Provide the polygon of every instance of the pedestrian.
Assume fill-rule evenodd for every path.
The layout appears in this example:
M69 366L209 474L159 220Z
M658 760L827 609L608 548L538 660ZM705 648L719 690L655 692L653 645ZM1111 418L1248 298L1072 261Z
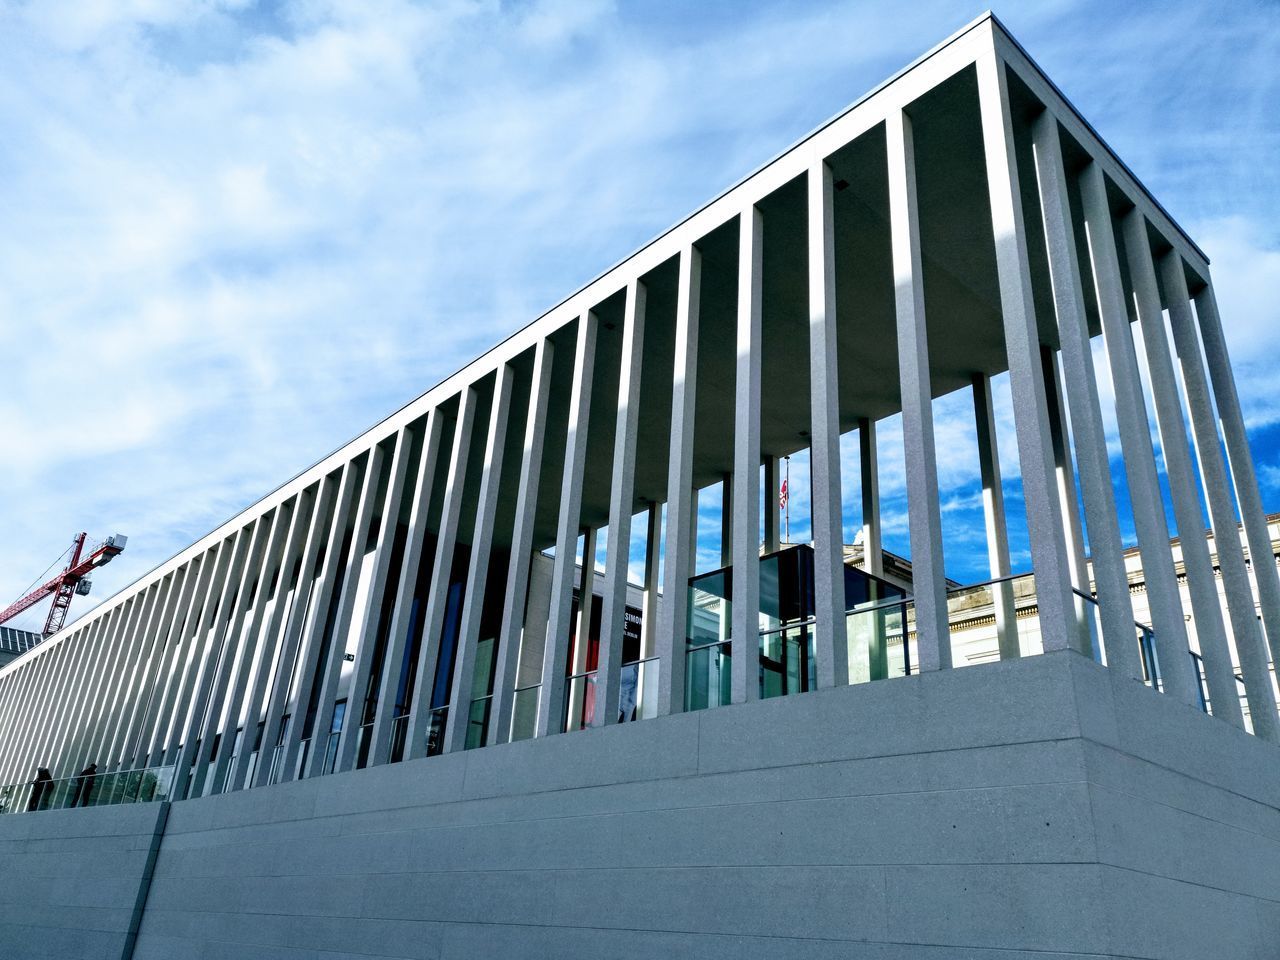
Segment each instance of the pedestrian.
M91 804L92 793L96 780L96 763L91 763L77 775L75 790L71 806L87 806Z
M32 811L43 809L44 801L47 793L52 786L53 781L50 772L47 768L40 767L31 785L31 795L28 803L27 810Z

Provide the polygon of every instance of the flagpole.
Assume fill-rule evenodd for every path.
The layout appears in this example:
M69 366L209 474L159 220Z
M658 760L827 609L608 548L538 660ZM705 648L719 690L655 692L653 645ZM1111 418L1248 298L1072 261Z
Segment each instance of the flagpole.
M790 492L789 481L789 464L790 456L784 458L786 462L786 476L784 482L786 487L787 493L785 504L785 527L786 531L785 540L790 544L789 521Z

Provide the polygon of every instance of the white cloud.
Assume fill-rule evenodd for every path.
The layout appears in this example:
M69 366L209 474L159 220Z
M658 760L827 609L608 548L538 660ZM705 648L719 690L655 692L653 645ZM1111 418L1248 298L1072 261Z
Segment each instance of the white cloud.
M485 349L970 19L972 8L939 0L911 8L856 2L670 11L604 2L305 2L268 9L245 2L64 2L0 5L0 119L7 134L0 148L0 352L7 376L0 411L11 464L0 480L0 594L22 588L78 531L131 533L129 553L100 574L99 600ZM1011 25L1106 132L1140 130L1136 154L1179 190L1174 163L1186 142L1134 114L1155 81L1127 100L1107 94L1117 75L1165 78L1171 61L1145 66L1131 55L1142 39L1108 40L1114 70L1098 78L1090 57L1062 36L1098 38L1093 31L1060 29L1088 12L1061 2L1019 12ZM1256 336L1276 356L1261 310L1277 244L1233 219L1253 197L1239 197L1207 231L1225 314L1237 315L1230 262L1241 264ZM905 491L900 441L880 450L886 502ZM942 482L961 503L977 464L946 457ZM968 442L962 418L939 418L939 447ZM1000 413L1005 477L1017 468L1006 412ZM1198 138L1211 164L1215 140ZM1180 114L1160 100L1164 123Z

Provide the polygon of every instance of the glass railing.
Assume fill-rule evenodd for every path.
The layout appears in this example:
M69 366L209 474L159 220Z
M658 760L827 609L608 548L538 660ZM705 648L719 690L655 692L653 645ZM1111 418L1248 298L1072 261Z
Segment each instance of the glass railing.
M685 710L693 711L727 704L731 702L731 678L732 670L731 641L725 641L686 647Z
M435 756L443 753L449 705L445 704L431 709L429 713L428 727L426 734L426 756Z
M660 663L659 659L655 657L627 663L622 665L619 684L619 715L616 722L626 722L647 719L657 716L657 705Z
M176 766L167 765L102 774L82 775L56 779L38 779L30 782L0 787L0 813L34 812L44 810L163 801L171 798Z
M855 683L909 675L913 668L913 632L910 628L914 621L914 608L909 598L893 598L860 604L846 613L846 628L850 659L850 679Z
M533 738L536 731L537 717L540 689L540 683L518 688L514 692L510 738L512 742Z
M566 732L587 728L594 723L597 699L596 694L597 671L593 670L567 677L565 683L565 710L562 729Z
M492 701L492 694L473 699L470 704L464 749L472 749L483 746L486 740Z
M954 666L958 666L1039 654L1043 649L1034 575L1015 575L950 589L946 593L947 617Z
M391 723L391 739L389 751L389 762L398 762L404 759L409 717L407 712L394 717Z

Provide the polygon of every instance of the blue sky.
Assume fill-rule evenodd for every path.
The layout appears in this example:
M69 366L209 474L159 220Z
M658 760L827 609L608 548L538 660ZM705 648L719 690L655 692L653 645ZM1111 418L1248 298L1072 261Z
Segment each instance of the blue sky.
M981 12L976 4L847 2L638 4L600 2L264 3L163 0L0 2L0 348L5 380L0 409L6 463L0 475L0 599L16 598L78 532L130 534L127 554L98 574L95 595L72 606L79 615L527 322ZM1280 511L1280 317L1273 300L1280 285L1280 69L1280 6L1269 4L1043 2L995 12L1211 257L1268 509ZM943 463L949 575L980 575L976 467ZM900 461L884 452L887 546L905 550ZM964 403L940 403L940 448L969 443ZM1026 536L1015 498L1010 510L1016 564ZM1004 444L1006 475L1017 476L1010 443ZM38 627L42 611L14 624Z

